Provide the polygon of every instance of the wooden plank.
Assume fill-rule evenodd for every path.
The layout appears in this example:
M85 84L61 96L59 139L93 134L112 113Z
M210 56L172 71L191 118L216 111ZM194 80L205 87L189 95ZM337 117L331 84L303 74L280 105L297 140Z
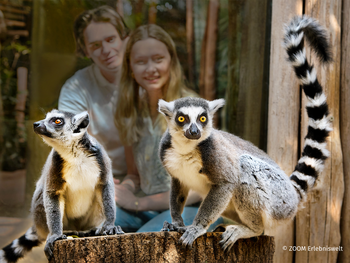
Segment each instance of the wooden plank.
M151 24L156 24L157 16L157 3L153 1L152 0L149 4L148 13L148 23Z
M205 70L204 82L205 84L204 88L205 92L205 99L212 100L216 99L215 71L216 59L216 47L218 26L219 4L219 0L210 0L208 6L208 14L207 12L208 18L207 31L206 50L205 55L206 59Z
M228 85L226 91L226 102L225 111L226 119L225 124L227 131L238 135L237 130L237 110L239 91L239 82L240 78L239 71L241 47L240 34L241 36L241 14L243 11L245 0L230 0L228 8L228 73Z
M26 14L26 15L30 14L30 11L16 8L14 8L7 6L0 6L0 10L3 11L9 12L17 14Z
M286 62L286 52L282 46L283 32L283 25L287 23L296 15L302 15L303 1L301 0L294 1L284 0L273 1L272 7L271 36L270 84L269 89L268 131L267 152L281 167L290 176L298 159L298 138L299 106L299 87L297 79L290 64ZM288 225L281 227L275 234L276 251L275 253L274 262L284 262L291 263L293 260L293 253L287 250L283 250L283 245L288 247L294 244L294 231L293 220Z
M190 84L194 87L195 85L195 64L194 37L194 29L193 8L193 0L186 0L186 42L187 46L188 70L188 80Z
M14 14L10 13L5 11L6 12L3 12L5 18L7 19L18 20L23 21L25 20L25 16L24 15Z
M219 4L219 0L210 0L208 4L207 20L205 32L202 43L202 53L200 65L200 76L199 80L200 96L208 100L212 100L216 99L215 73L216 55L216 45L218 25Z
M349 45L350 41L350 1L343 1L342 14L342 56L341 72L340 115L340 129L343 155L344 175L344 182L345 188L341 218L341 247L346 248L343 253L339 253L339 262L345 263L350 261L350 195L350 124L350 49Z
M7 35L14 36L16 35L28 37L29 35L29 31L27 30L7 30Z
M121 17L124 17L124 11L123 4L123 0L117 0L116 3L116 10Z
M252 0L246 0L240 13L241 23L240 29L241 36L239 72L239 90L237 108L237 119L236 123L235 134L240 137L251 142L260 148L266 150L266 134L267 110L268 74L269 56L270 52L268 42L270 41L268 28L271 9L270 5L272 1L268 0L262 0L258 1Z
M7 26L11 26L24 27L26 26L26 23L25 22L13 20L5 19L5 22Z
M23 4L19 4L11 3L15 1L13 1L9 0L11 1L6 0L8 1L1 0L3 1L0 1L0 5L13 7L18 8L23 8L24 5ZM18 0L17 2L19 2Z
M340 57L341 53L340 44L341 4L341 0L325 1L306 0L305 5L305 14L315 18L328 30L334 58L334 62L328 66L320 66L314 55L308 49L307 53L310 61L316 65L318 80L324 88L330 109L331 114L334 118L333 127L333 131L330 136L328 143L331 154L330 158L326 161L324 172L320 174L321 182L316 190L309 195L309 200L305 206L307 207L300 211L297 216L296 227L296 245L304 246L337 247L340 243L340 217L344 187L343 178L342 154L341 150L339 128L339 103L340 81ZM337 262L338 251L303 251L301 252L296 252L296 262ZM307 125L307 117L305 107L306 100L303 95L302 106L302 121L301 133L303 138L306 133Z

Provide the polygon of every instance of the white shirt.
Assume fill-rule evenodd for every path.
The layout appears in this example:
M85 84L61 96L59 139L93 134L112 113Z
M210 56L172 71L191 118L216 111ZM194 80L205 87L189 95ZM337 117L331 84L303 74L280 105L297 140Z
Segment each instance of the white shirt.
M108 82L102 75L98 67L94 64L78 71L69 79L66 82L61 89L58 106L59 110L71 112L76 114L88 110L90 121L88 132L102 144L112 161L113 174L117 176L120 175L125 175L127 171L125 158L124 147L120 141L118 132L114 124L114 110L116 109L115 104L118 92L117 86Z

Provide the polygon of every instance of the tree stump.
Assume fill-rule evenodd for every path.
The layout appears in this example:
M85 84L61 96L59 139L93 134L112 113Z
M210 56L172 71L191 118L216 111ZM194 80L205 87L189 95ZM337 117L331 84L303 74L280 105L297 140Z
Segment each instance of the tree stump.
M132 233L121 235L79 238L67 240L61 240L54 243L54 255L50 263L67 262L77 262L81 263L86 262L153 262L218 262L273 262L273 256L275 249L274 238L267 236L261 236L248 239L241 239L237 241L229 252L224 252L219 243L222 233L218 232L211 232L198 238L194 243L192 249L183 248L178 242L181 234L174 232L151 232L149 233Z

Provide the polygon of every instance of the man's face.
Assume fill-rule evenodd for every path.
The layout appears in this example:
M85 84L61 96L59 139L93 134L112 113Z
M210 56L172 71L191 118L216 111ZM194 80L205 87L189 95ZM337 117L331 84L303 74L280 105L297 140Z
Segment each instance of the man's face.
M106 22L96 22L92 21L86 28L84 31L84 37L86 52L87 57L91 58L94 62L101 70L106 71L117 71L120 65L121 66L124 53L124 41L120 37L117 31L114 26L110 23Z

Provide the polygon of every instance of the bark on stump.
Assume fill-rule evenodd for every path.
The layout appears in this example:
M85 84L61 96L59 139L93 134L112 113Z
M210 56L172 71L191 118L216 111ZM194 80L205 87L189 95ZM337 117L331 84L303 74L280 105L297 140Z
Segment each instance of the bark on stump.
M198 238L193 245L193 249L182 248L178 241L182 234L175 232L152 232L148 233L136 233L120 235L82 238L78 238L71 240L61 240L54 243L54 255L50 263L57 262L140 262L224 262L273 262L273 257L275 249L274 241L274 237L264 236L256 237L248 239L241 239L236 242L230 251L225 253L221 248L219 243L222 233L218 232L211 232Z

